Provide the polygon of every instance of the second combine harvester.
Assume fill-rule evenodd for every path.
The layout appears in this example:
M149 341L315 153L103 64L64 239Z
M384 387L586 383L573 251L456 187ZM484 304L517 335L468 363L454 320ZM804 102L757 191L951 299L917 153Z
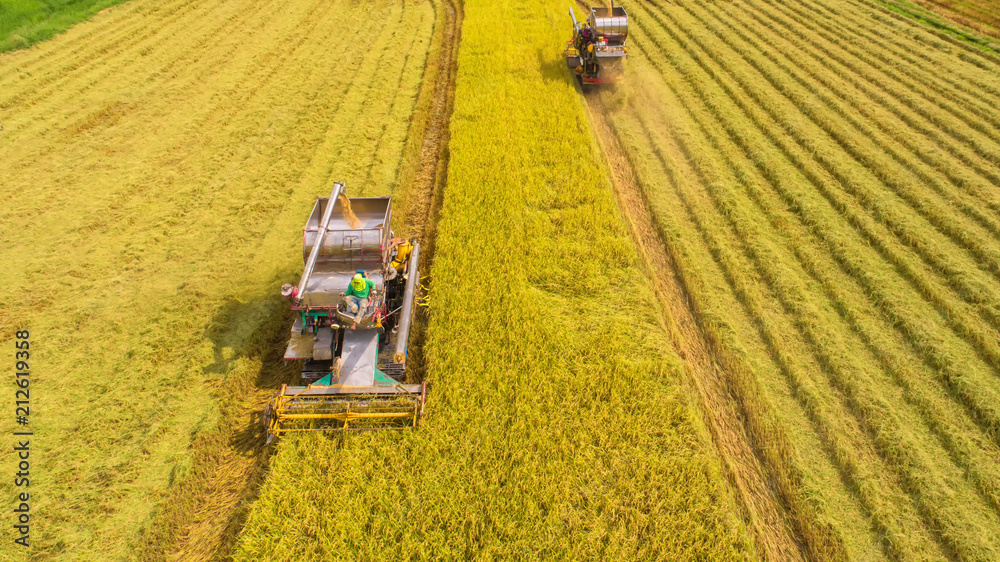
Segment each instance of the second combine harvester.
M284 360L302 362L302 386L283 385L270 399L263 417L269 440L291 432L414 427L423 411L426 384L404 384L408 334L413 313L418 276L419 245L414 241L393 241L389 225L392 217L391 197L346 198L343 183L335 183L329 198L318 198L303 231L304 270L297 286L285 285L281 293L289 299L296 316ZM366 305L355 313L343 295L357 275L371 288Z
M627 56L625 44L628 34L628 19L625 9L612 3L610 7L591 7L589 16L582 25L577 22L572 6L569 11L573 24L573 37L564 52L567 65L574 73L583 88L593 84L614 83L622 73L622 62Z

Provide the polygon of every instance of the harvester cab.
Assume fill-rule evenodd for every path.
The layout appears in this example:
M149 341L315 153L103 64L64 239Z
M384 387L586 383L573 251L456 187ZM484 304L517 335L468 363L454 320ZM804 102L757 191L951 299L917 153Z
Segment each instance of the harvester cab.
M262 417L270 442L276 437L293 432L416 427L423 411L427 384L404 384L408 340L418 279L419 244L415 240L399 243L391 236L391 197L347 198L342 183L336 183L329 197L318 198L303 231L304 270L297 286L285 285L282 290L296 315L284 357L286 361L301 361L303 386L284 385L272 396ZM344 296L357 274L363 278L367 298Z
M574 73L582 86L616 82L621 75L623 68L622 61L628 56L625 44L628 33L628 18L624 8L612 5L609 7L591 7L589 17L581 26L578 22L571 6L569 11L573 24L573 37L564 52L567 65Z

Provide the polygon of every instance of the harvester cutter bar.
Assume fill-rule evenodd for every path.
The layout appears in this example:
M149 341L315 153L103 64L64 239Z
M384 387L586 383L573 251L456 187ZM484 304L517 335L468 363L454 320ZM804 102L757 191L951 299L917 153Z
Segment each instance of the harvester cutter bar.
M339 431L351 429L380 429L416 427L423 412L426 383L418 385L404 385L343 388L345 387L293 387L283 386L271 399L265 413L264 424L267 430L269 443L273 438L288 432L323 431Z

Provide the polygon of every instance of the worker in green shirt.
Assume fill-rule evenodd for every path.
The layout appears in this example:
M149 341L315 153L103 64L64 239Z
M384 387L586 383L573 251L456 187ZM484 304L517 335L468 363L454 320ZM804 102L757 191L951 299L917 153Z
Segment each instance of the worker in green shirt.
M355 322L350 329L355 329L357 325L361 320L366 310L369 305L370 299L374 297L375 285L373 281L360 273L356 273L353 278L347 289L342 295L352 314L355 314Z

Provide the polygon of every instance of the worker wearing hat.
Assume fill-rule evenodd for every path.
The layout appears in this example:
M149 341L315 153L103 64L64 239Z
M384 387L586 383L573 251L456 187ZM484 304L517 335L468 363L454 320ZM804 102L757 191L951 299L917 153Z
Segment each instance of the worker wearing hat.
M364 276L360 272L355 274L346 291L342 293L344 300L347 304L352 314L355 314L355 322L350 329L355 329L357 325L361 320L367 308L375 290L375 285L372 280Z
M389 252L396 248L396 253L390 262L387 271L386 280L390 281L396 278L399 271L403 269L413 249L413 245L409 240L402 238L392 238L390 241Z
M579 32L584 48L594 42L596 38L593 30L589 27L589 22L585 22L580 28Z

